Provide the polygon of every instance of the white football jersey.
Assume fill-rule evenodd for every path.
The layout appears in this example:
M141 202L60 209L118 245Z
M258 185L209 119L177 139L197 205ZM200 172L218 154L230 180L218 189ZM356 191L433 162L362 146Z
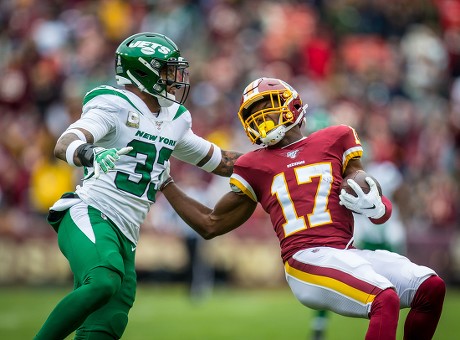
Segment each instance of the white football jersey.
M92 177L84 181L82 186L78 186L76 192L84 202L98 209L114 222L125 236L137 245L140 226L149 210L150 206L155 200L156 191L154 187L157 178L165 169L165 163L171 156L195 165L206 156L212 144L192 132L191 127L191 115L185 107L175 103L169 107L162 107L158 115L153 114L142 100L132 92L108 86L100 86L87 93L84 99L82 117L67 129L82 128L92 133L95 139L94 145L106 148L120 148L130 146L134 149L127 154L120 156L113 171L102 173L98 179ZM94 168L87 168L86 171L92 172Z

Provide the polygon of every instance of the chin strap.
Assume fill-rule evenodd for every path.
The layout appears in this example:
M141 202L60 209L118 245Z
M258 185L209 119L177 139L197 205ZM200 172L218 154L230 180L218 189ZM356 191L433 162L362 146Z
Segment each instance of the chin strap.
M156 99L157 97L158 102L161 107L169 107L173 105L175 98L175 96L169 93L167 93L166 97L158 95L153 95ZM151 94L150 92L147 93Z
M133 83L128 79L119 75L116 75L116 81L118 85L128 85Z
M305 113L306 109L308 106L308 104L305 104L301 109L300 113L295 122L294 122L288 126L284 125L282 125L268 132L268 133L265 138L260 138L261 142L265 145L267 146L271 146L276 144L283 139L286 133L287 132L295 126L296 126L302 122L305 118Z

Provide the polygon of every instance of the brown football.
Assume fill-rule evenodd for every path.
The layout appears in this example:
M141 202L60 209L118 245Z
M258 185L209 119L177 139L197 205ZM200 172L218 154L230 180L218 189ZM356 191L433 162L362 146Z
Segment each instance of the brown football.
M357 196L353 189L348 185L347 180L349 179L353 179L362 189L364 193L368 193L370 189L369 185L368 184L365 180L366 177L370 177L376 182L377 186L380 196L382 196L382 190L380 185L377 180L373 177L367 174L365 171L361 170L357 170L356 172L352 173L343 179L343 180L340 187L340 191L344 188L346 192L356 197Z

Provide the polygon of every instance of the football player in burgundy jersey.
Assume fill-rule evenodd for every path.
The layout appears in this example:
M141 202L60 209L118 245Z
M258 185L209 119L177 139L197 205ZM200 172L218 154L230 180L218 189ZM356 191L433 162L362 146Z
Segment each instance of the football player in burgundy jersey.
M304 120L305 108L297 92L283 80L270 78L261 78L252 82L245 88L238 116L250 140L264 146L240 157L235 164L230 181L231 190L220 199L212 210L188 196L168 177L159 188L176 211L190 226L207 239L229 232L243 224L253 214L258 202L270 216L275 233L278 237L287 281L293 293L300 302L310 308L328 310L347 316L371 319L365 339L395 339L400 308L411 308L404 325L404 339L432 339L440 317L445 293L445 283L432 269L414 264L404 256L383 250L360 250L353 247L353 211L362 214L376 224L384 223L391 215L392 205L388 199L379 195L376 183L369 177L370 191L366 194L353 180L351 184L358 197L340 191L340 183L348 174L363 168L360 160L363 150L356 132L353 128L344 125L328 127L304 137L299 129Z

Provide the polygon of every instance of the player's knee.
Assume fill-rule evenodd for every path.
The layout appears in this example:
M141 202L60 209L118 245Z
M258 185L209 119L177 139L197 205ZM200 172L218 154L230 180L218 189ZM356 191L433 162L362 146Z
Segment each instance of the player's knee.
M434 308L442 308L443 303L446 291L446 286L444 281L437 275L433 275L424 281L420 286L417 291L411 306L412 308L416 308L420 310L430 310Z
M75 335L74 340L108 340L121 339L124 332L128 323L128 316L127 312L119 310L121 311L113 311L113 312L103 323L101 319L97 321L97 326L91 325L86 325L86 327L82 327L77 330Z
M429 287L425 288L429 293L432 297L433 300L439 301L443 301L445 296L446 291L446 287L445 283L439 276L436 275L432 276L425 281L429 281Z
M121 286L122 278L120 274L110 269L102 267L97 267L90 272L85 283L90 285L92 293L94 298L100 301L107 301L119 290Z
M113 315L111 322L111 326L112 332L117 338L121 338L128 323L128 317L127 313L121 312Z
M400 301L399 297L394 289L390 288L388 288L379 294L379 296L381 296L383 304L391 307L392 310L396 310L399 311L400 307Z
M400 304L400 300L395 290L391 288L388 288L378 294L372 304L370 316L380 313L387 315L394 315L397 317L399 314Z

